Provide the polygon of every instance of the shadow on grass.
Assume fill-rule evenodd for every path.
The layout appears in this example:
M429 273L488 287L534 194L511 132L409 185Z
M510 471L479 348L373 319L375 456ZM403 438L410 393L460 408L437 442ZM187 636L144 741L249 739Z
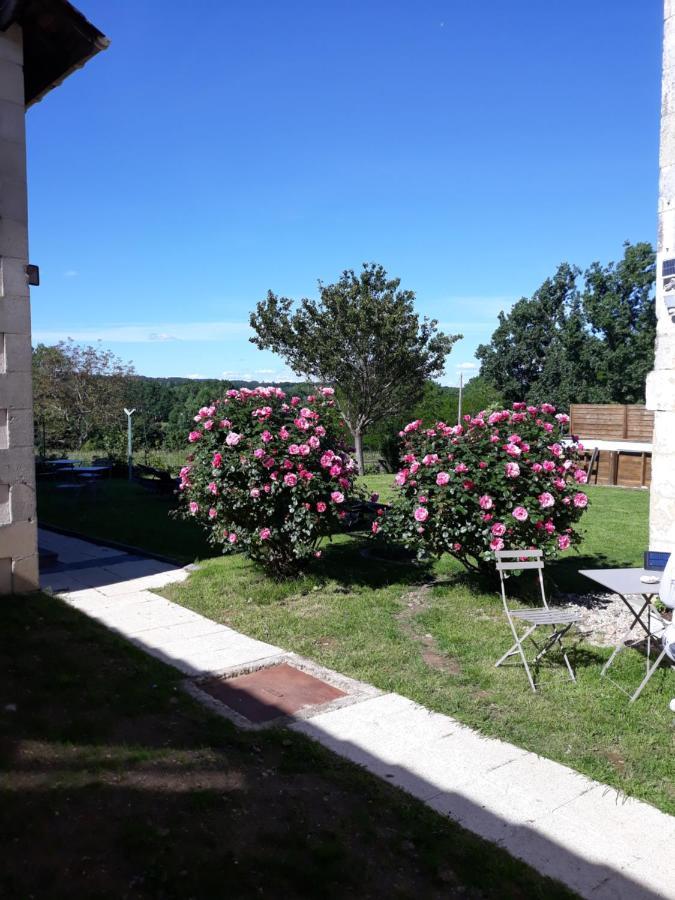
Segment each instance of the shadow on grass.
M372 545L368 540L355 536L343 541L326 544L320 563L314 565L311 571L315 576L328 580L332 580L345 587L359 586L377 589L396 584L412 585L433 580L431 564L406 563L395 560L389 561L363 554L363 549L371 549Z

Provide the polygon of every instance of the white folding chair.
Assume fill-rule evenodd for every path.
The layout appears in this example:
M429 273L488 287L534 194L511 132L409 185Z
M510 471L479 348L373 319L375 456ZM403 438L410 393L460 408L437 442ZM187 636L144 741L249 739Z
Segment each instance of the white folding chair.
M647 650L648 658L651 648L651 637L653 630L660 630L662 649L654 663L648 669L644 679L630 699L631 703L635 701L661 664L665 656L673 664L675 664L675 620L675 553L671 553L660 580L659 593L659 598L664 607L674 612L673 621L669 623L661 614L649 607L648 612L649 634ZM652 624L652 620L655 620L656 628Z
M557 644L560 648L571 679L577 682L562 641L571 627L581 619L580 613L572 610L557 610L548 608L543 579L543 555L541 550L502 550L495 553L500 580L503 605L515 642L512 647L494 664L498 667L512 656L519 655L525 669L532 691L537 692L523 644L527 639L533 644L537 652L531 663L535 667L545 654ZM509 606L505 586L505 572L535 568L538 572L542 603L542 607L537 609L514 609ZM538 628L547 629L547 633L540 643L533 637ZM523 634L519 635L515 622L521 622L527 626Z

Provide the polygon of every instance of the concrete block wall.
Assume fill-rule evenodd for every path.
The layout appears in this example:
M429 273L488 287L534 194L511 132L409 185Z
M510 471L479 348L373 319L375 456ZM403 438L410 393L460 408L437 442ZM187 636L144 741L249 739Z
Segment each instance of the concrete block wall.
M22 37L20 28L15 25L5 32L0 32L0 594L33 590L38 586L38 570L32 401L30 300L26 274L28 258L27 191Z

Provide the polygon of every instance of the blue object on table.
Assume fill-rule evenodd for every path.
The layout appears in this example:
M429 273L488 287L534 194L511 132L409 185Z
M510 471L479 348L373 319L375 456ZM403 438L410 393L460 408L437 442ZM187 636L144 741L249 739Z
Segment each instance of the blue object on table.
M670 552L652 551L647 550L644 554L644 566L645 570L663 571L665 568L670 556Z

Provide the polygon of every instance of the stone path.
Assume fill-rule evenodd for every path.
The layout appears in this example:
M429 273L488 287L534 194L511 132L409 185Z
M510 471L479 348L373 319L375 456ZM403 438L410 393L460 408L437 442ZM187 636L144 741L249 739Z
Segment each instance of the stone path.
M616 790L591 780L566 767L506 743L484 737L447 716L434 713L401 696L354 683L351 701L321 707L315 716L310 712L289 726L411 794L480 835L500 845L541 872L560 880L584 897L611 900L675 900L675 819L642 802L618 796ZM245 636L153 594L150 590L189 577L188 570L41 530L40 545L59 553L60 567L43 575L42 587L59 594L65 601L189 676L245 671L291 658L284 650ZM327 681L341 676L324 670Z

